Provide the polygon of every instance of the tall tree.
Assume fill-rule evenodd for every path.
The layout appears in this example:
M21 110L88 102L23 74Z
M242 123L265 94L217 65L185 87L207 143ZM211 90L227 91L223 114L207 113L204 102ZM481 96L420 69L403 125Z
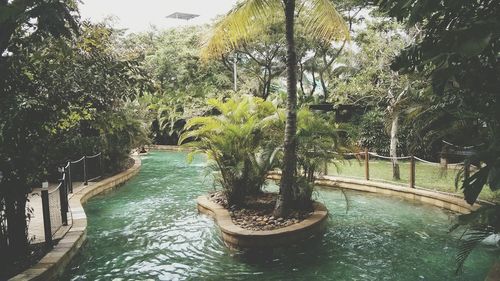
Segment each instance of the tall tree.
M232 57L223 55L224 63L228 69L233 70L233 66L231 62L235 54L238 58L239 78L251 87L250 91L255 95L267 100L272 91L272 82L283 74L286 68L285 62L286 60L286 41L282 36L284 29L283 23L279 22L268 27L259 37L244 43L236 50Z
M111 30L103 26L85 25L80 31L81 37L70 40L65 40L48 37L40 41L34 40L29 44L10 44L9 51L13 53L7 57L4 65L8 71L0 75L0 95L2 99L0 106L0 170L3 174L3 179L0 183L0 220L7 219L6 228L0 229L0 264L8 264L26 257L28 253L28 243L26 203L27 195L31 189L47 178L55 165L75 156L73 151L82 151L85 142L76 143L84 138L112 144L116 147L101 145L111 149L103 152L109 160L122 160L128 156L128 150L136 134L134 125L138 122L120 110L124 100L134 96L141 76L132 61L120 61L112 51ZM120 159L109 157L116 151L120 152ZM0 280L5 272L1 270Z
M472 205L476 200L485 183L488 182L491 189L496 190L500 188L500 154L498 149L500 141L500 102L498 98L498 90L500 86L500 66L498 54L500 50L500 34L498 30L500 23L500 3L495 0L482 0L478 1L462 0L429 1L417 0L381 0L379 5L390 15L411 25L418 25L422 32L414 44L410 45L397 57L392 66L394 70L409 72L417 72L428 69L432 80L432 97L434 101L449 104L445 110L465 113L481 125L487 136L480 134L468 136L472 143L486 142L486 151L477 155L485 164L479 171L463 182L465 198Z
M386 121L389 125L388 131L389 139L389 151L393 168L393 178L398 181L400 177L399 165L397 160L399 143L398 136L400 132L401 118L410 100L409 90L421 86L414 82L420 80L416 77L412 80L406 75L401 75L397 72L390 69L390 65L395 57L411 39L403 27L395 21L385 18L376 18L366 22L366 28L358 32L355 41L360 50L350 51L344 55L344 63L351 73L346 73L341 77L336 77L337 88L341 95L347 98L347 102L386 112Z
M18 62L16 58L11 59L22 52L20 46L31 46L49 36L71 38L79 29L76 11L76 2L72 0L56 0L52 1L32 0L28 1L20 0L0 0L0 93L2 97L2 114L0 122L0 128L2 132L0 138L1 150L8 149L0 154L0 169L3 173L4 178L0 190L0 221L6 217L7 223L1 225L0 234L0 247L9 251L7 254L3 254L0 259L14 260L27 252L26 219L26 199L23 181L29 181L35 172L30 175L26 173L32 166L34 159L41 151L36 149L30 154L26 148L30 142L19 137L20 134L29 135L30 139L46 138L46 134L35 129L44 124L45 117L42 111L32 99L24 104L20 95L11 95L35 85L23 85L22 79L16 81L16 86L7 81L14 76L12 72L12 66ZM15 162L22 157L29 164L22 167L16 167ZM29 116L24 110L29 107L33 115ZM15 123L20 120L24 120L28 123ZM16 151L20 152L9 157L11 153ZM6 142L15 146L4 146ZM15 173L10 172L17 169ZM29 48L24 48L25 52Z
M338 13L330 0L304 0L300 1L292 0L247 0L240 3L216 24L209 40L203 49L203 53L206 58L217 57L237 47L245 41L258 35L271 23L284 18L285 24L285 35L287 46L287 113L284 142L284 164L282 168L282 175L279 194L274 213L278 216L285 216L291 208L292 197L295 181L296 164L297 94L297 64L294 29L296 17L300 14L303 18L310 33L316 37L327 42L337 39L344 40L349 38L349 33L343 19ZM297 3L300 13L296 9Z
M407 47L397 58L392 66L394 70L416 72L429 69L433 87L429 93L434 104L441 104L444 111L476 123L479 133L466 135L470 143L484 143L477 153L470 156L465 163L476 162L481 163L478 170L470 176L463 178L462 185L466 202L474 204L486 183L492 191L500 191L500 102L498 92L500 85L500 64L499 60L500 46L500 33L498 32L500 24L500 2L496 0L448 0L438 1L416 0L382 0L378 3L388 14L410 25L419 25L422 33L415 43ZM500 206L488 206L470 214L461 217L461 223L469 226L467 234L463 236L464 241L457 257L459 271L472 248L493 233L500 234ZM452 122L457 122L458 118L450 118ZM466 134L459 131L460 136Z

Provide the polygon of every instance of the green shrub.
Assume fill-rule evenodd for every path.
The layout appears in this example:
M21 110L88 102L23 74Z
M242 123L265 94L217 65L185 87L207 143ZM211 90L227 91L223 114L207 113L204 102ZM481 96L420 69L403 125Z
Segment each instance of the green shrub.
M294 203L297 209L309 208L312 202L311 196L313 191L314 181L316 176L324 171L326 166L332 159L341 157L339 153L342 149L340 143L340 139L338 134L339 130L333 120L330 120L325 116L320 113L313 112L306 108L301 108L298 113L298 122L297 139L298 143L297 150L297 161L296 184L294 188Z
M276 153L279 149L269 141L271 135L278 133L272 130L274 123L280 120L278 110L272 103L256 97L244 96L240 98L232 98L225 102L213 99L208 100L209 105L213 106L221 114L214 116L196 117L189 120L185 127L185 132L181 135L179 143L194 148L194 152L190 154L201 152L206 154L211 161L211 167L217 172L215 180L221 185L230 205L241 204L243 199L246 195L255 194L261 191L266 179L267 172L274 167Z
M196 150L192 153L205 153L211 161L211 166L216 172L216 182L221 185L230 205L240 204L245 196L260 192L269 171L283 165L281 146L284 137L285 117L283 110L278 108L270 102L254 97L245 97L239 98L233 98L224 103L217 100L209 100L209 104L219 111L220 115L193 118L188 121L184 131L179 142ZM315 176L325 167L328 162L337 156L333 153L340 149L338 131L334 122L303 107L298 113L297 150L297 167L293 189L294 207L301 209L310 208Z

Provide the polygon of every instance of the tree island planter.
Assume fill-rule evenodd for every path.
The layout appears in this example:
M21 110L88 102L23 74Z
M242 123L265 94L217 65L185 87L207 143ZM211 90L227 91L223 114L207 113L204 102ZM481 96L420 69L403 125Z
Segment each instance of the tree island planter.
M325 229L328 213L326 207L322 204L314 201L312 214L300 222L284 227L271 230L253 230L245 229L233 223L229 211L222 206L214 202L206 195L202 195L197 198L197 208L200 213L211 216L219 227L221 231L221 235L224 242L230 249L243 250L253 250L277 248L294 244L305 240L311 237L322 235Z

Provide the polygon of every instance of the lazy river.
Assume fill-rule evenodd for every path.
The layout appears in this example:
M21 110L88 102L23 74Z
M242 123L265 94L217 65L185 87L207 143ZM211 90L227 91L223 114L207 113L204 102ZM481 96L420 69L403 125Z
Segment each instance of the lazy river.
M221 240L216 226L211 218L197 213L195 198L214 189L211 174L205 169L204 159L198 158L191 164L186 164L186 152L153 152L142 158L142 167L138 175L116 191L92 199L84 206L88 219L87 242L70 266L63 279L70 280L312 280L483 280L493 262L495 253L481 247L474 251L466 263L464 273L458 276L454 274L458 232L453 234L448 233L454 214L432 206L399 198L351 191L346 191L349 205L341 192L334 189L318 188L315 194L316 199L326 205L330 213L326 232L321 240L308 242L302 245L279 250L271 255L250 256L228 250Z

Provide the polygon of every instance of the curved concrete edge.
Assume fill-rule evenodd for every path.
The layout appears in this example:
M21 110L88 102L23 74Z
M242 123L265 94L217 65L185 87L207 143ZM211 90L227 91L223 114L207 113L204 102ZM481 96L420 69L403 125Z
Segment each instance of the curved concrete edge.
M197 198L197 207L199 212L213 217L216 223L220 228L223 241L230 249L253 249L274 248L293 244L324 232L328 214L326 207L320 203L314 202L314 211L312 215L298 223L274 230L264 230L260 231L244 229L233 223L228 211L220 205L210 200L205 194Z
M72 218L72 225L69 230L54 248L43 257L38 263L21 273L10 279L11 280L55 280L64 273L67 266L84 243L86 238L87 228L87 218L82 205L90 198L99 194L112 190L121 185L137 174L140 170L141 162L140 158L133 156L134 161L134 165L130 168L118 174L76 191L69 200L69 207Z
M315 182L317 186L340 188L366 192L377 193L386 195L402 197L410 200L419 201L425 203L458 213L466 214L480 207L479 203L472 206L467 203L463 199L451 194L421 189L415 189L399 185L382 182L370 181L365 180L330 176L323 176L318 178ZM273 172L268 175L268 179L279 180L282 175L278 172ZM490 203L482 201L481 204L488 204Z

